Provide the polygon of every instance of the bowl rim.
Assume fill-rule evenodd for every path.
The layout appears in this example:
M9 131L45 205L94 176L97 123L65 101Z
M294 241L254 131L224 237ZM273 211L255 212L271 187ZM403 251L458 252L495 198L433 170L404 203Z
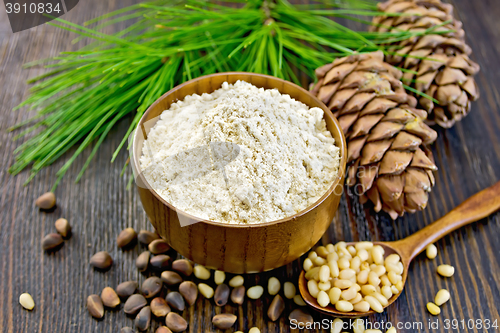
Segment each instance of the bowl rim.
M347 158L347 153L346 140L342 129L337 119L326 105L310 92L293 82L282 79L269 75L247 72L242 72L235 71L231 72L224 72L209 74L192 79L176 86L162 95L145 111L134 130L132 146L133 157L132 162L135 170L140 170L139 155L135 153L138 148L136 139L137 135L137 130L145 121L148 115L152 110L163 99L186 86L195 84L199 81L204 79L223 76L244 75L259 77L280 82L284 85L286 84L294 86L317 102L319 106L324 112L324 116L328 117L333 121L334 127L340 135L340 143L336 140L335 144L340 150L340 160L338 173L332 184L324 194L312 204L295 214L281 219L265 222L244 224L236 223L220 222L203 219L185 212L175 207L164 199L153 189L149 186L146 189L152 193L160 202L178 214L180 213L191 219L198 220L193 225L201 223L228 228L254 228L265 227L286 222L292 220L294 220L312 211L331 195L344 177L346 168ZM137 175L144 183L149 185L142 172L138 172Z

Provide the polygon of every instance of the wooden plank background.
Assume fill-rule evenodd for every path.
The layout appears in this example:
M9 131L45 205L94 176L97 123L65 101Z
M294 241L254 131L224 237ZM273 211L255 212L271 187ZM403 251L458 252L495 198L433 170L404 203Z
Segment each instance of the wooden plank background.
M54 174L64 164L64 158L43 171L27 186L22 186L29 173L13 177L6 171L13 162L13 151L20 142L12 142L12 135L5 130L30 115L25 110L11 111L28 95L26 79L43 72L41 68L22 70L22 63L55 55L59 52L76 48L71 42L75 35L46 25L12 35L3 5L0 6L0 178L2 188L0 198L0 331L12 333L27 332L118 332L121 327L134 325L122 311L108 311L101 322L89 317L84 303L88 295L130 279L142 281L146 278L134 267L135 258L143 250L140 246L128 251L117 250L115 239L121 229L131 226L137 229L152 228L147 221L135 190L126 190L127 176L119 176L128 154L122 152L114 164L109 163L110 157L127 129L130 119L125 119L110 133L80 183L74 184L73 180L89 154L90 148L78 159L57 189L58 205L53 213L42 213L32 204L37 196L50 189L55 179ZM342 199L338 215L322 241L355 240L393 240L406 237L444 214L469 196L500 179L500 68L500 3L496 0L452 0L457 16L463 21L470 45L474 51L473 57L483 68L477 77L482 97L472 106L472 113L451 130L439 130L439 137L433 148L439 170L428 208L424 211L392 222L386 215L376 215L350 197ZM447 330L443 327L444 319L500 320L498 305L500 301L500 213L454 233L438 242L439 256L433 262L421 256L412 264L406 289L396 303L384 313L368 319L373 322L423 322L424 329L406 329L399 332L488 332L483 328ZM201 298L182 314L189 320L189 332L219 332L211 325L211 316L226 311L238 314L237 328L244 331L253 326L259 327L262 332L290 332L287 316L296 305L288 304L284 314L276 324L268 321L265 314L271 298L267 295L260 300L246 302L240 307L228 305L222 309ZM64 16L68 20L79 23L135 2L131 0L82 0L74 10ZM43 235L54 231L53 222L60 217L68 218L73 227L73 235L57 253L44 254L39 243ZM424 307L442 287L451 291L451 301L442 307L439 330L430 330L426 325L431 318ZM247 287L258 283L266 286L269 276L276 276L283 280L295 281L299 271L299 261L268 273L245 276ZM95 272L88 264L90 256L100 250L108 250L116 261L108 273ZM450 280L437 277L436 268L441 262L456 266L456 273ZM37 306L32 312L23 310L17 302L22 292L30 292ZM315 314L315 320L329 318Z

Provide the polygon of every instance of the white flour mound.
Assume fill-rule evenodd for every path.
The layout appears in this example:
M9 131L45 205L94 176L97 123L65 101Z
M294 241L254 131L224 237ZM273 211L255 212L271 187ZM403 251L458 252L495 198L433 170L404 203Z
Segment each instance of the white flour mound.
M185 100L172 104L169 110L164 111L149 133L140 159L141 169L150 186L162 197L178 209L203 219L231 223L260 223L281 219L299 212L317 201L329 188L338 174L340 156L339 152L323 118L323 111L319 108L310 108L275 89L269 90L258 88L247 82L239 81L233 85L225 82L220 89L210 94L186 96ZM215 166L213 154L209 148L212 142L225 142L239 145L240 151L236 158L222 168Z

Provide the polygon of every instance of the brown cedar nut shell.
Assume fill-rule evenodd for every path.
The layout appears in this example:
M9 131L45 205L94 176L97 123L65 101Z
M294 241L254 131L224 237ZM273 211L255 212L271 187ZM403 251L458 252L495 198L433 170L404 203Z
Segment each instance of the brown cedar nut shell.
M158 116L172 104L188 95L195 94L210 93L220 88L223 82L234 83L241 80L266 89L276 89L309 106L323 108L326 124L340 150L340 161L339 174L332 185L325 194L312 205L297 214L280 220L248 225L231 224L202 220L177 209L159 196L154 190L147 188L147 183L142 174L137 174L136 182L142 183L137 188L144 208L151 222L158 232L177 252L195 262L211 268L233 273L251 273L269 270L282 266L298 258L312 248L325 232L334 218L343 190L346 161L346 143L341 127L328 108L308 91L288 81L265 75L241 72L230 72L209 75L197 78L182 84L171 90L158 99L145 113L139 123L133 139L133 154L132 163L134 170L140 170L139 158L142 151L143 139L136 133L144 129L144 123ZM181 228L179 216L190 221L199 221Z

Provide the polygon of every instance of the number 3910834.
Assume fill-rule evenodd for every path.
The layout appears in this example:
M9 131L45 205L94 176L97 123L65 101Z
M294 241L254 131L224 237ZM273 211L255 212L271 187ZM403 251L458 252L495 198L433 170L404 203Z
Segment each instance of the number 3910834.
M6 3L6 12L9 14L13 13L18 14L18 13L29 14L29 13L33 14L37 13L42 14L60 13L62 10L59 3L57 3L54 5L51 3L31 3L27 4L27 3L22 4L18 3Z

